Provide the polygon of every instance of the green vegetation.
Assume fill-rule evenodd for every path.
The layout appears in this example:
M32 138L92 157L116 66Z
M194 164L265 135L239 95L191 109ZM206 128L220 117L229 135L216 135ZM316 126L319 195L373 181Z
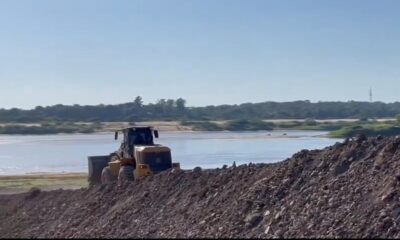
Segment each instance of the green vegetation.
M213 122L207 121L182 121L181 124L185 126L192 126L194 131L224 131L222 130L231 131L246 131L269 130L273 130L273 125L275 124L271 123L265 122L261 120L233 120L229 121L226 121L228 122L222 124L222 123L218 124Z
M248 131L271 130L304 130L327 131L331 132L328 136L338 138L352 137L358 134L362 133L368 136L377 136L375 135L390 136L400 134L400 124L397 120L393 121L378 122L373 120L363 119L354 122L344 121L331 122L329 121L316 121L312 119L308 119L304 121L293 121L271 122L255 119L242 119L240 120L218 121L180 121L181 125L186 126L191 126L194 131ZM34 125L13 124L0 126L0 134L35 134L33 135L44 134L73 133L91 133L106 129L102 123L77 123L53 121L51 122L44 122ZM135 125L135 122L130 122L130 125Z
M319 102L313 103L309 101L277 102L247 103L236 105L227 105L196 107L187 107L184 99L180 98L176 100L170 99L161 99L154 103L144 104L142 99L139 95L131 102L114 105L106 105L86 106L76 105L68 106L60 104L46 107L39 106L30 110L24 110L15 108L11 109L0 109L0 122L27 123L46 121L79 122L124 122L147 121L165 121L169 120L190 121L211 121L253 119L330 119L355 118L357 119L376 118L393 118L400 113L400 102L391 103L373 102L357 102L353 101L345 102Z
M277 128L275 129L280 129L285 130L283 129L302 130L306 130L327 131L332 131L340 129L343 127L352 125L355 123L343 121L333 122L316 122L316 121L312 123L307 121L303 122L299 121L291 121L289 122L284 122L278 123L276 124Z
M227 122L227 123L223 125L223 128L229 131L248 131L267 130L273 130L274 123L265 122L261 120L232 120Z
M356 136L358 134L363 134L367 136L376 136L380 135L385 136L392 136L400 134L400 127L398 121L392 121L378 122L373 120L363 119L358 120L360 121L352 122L339 121L337 122L325 122L311 123L306 121L304 122L287 122L278 124L278 127L282 129L310 130L330 131L329 136L335 138L343 138Z
M341 137L347 137L359 133L364 133L368 135L390 135L397 134L397 128L400 123L400 102L389 103L375 102L321 102L313 103L309 101L248 103L237 105L228 105L197 107L187 107L185 99L161 99L154 103L144 104L142 99L139 95L132 102L114 105L83 106L79 105L67 106L59 104L54 106L44 107L39 106L32 110L10 109L0 109L0 123L14 123L10 125L0 125L0 134L44 134L67 133L89 133L94 132L102 128L101 124L95 122L128 122L132 123L140 121L181 121L182 125L191 126L197 131L245 131L283 129L333 131L330 136ZM356 122L341 121L343 122L316 121L313 119L345 119L347 118L355 118L360 120ZM388 122L384 125L368 120L374 118L396 118L397 121ZM259 119L293 119L294 121L271 123ZM20 125L22 123L38 123L37 126ZM89 122L89 124L77 124L80 122ZM295 119L306 119L305 121L296 121Z
M46 123L42 123L37 126L29 126L13 124L10 125L0 126L0 134L47 134L68 133L93 133L96 129L100 129L102 125L99 123L81 124L66 122L48 122Z
M327 122L319 123L313 120L313 122L307 121L295 121L281 122L275 123L259 120L247 120L244 119L240 120L233 120L227 121L223 123L218 123L207 121L182 121L181 124L185 126L192 126L194 131L224 131L222 130L231 131L247 131L270 130L283 130L287 129L292 130L319 130L328 131L335 130L339 129L344 126L350 125L352 123L344 122L331 123Z
M335 138L339 138L352 137L361 133L367 136L375 136L379 135L386 136L400 135L400 123L396 121L392 121L378 122L373 120L363 119L353 122L345 121L331 122L327 121L323 122L318 122L312 119L308 119L304 121L289 121L273 123L260 120L235 120L227 121L224 123L215 123L207 121L184 121L180 124L187 126L193 126L193 129L197 131L220 131L224 130L231 131L246 131L269 130L305 130L330 131L329 136Z
M215 123L207 121L182 121L181 124L185 126L192 126L194 131L220 131L224 130L221 126Z
M389 124L384 124L374 123L376 124L371 124L357 125L348 127L344 127L338 130L330 132L329 136L332 137L337 138L352 137L357 135L358 134L363 134L367 136L375 136L379 135L384 136L392 136L399 135L400 133L400 127L395 125Z

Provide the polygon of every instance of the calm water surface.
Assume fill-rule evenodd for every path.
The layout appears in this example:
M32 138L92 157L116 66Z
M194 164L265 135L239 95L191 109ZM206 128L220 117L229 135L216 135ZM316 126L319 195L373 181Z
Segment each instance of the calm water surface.
M181 168L188 169L198 166L205 168L212 168L221 167L225 164L230 165L235 161L237 165L247 163L269 163L283 160L303 149L320 149L343 140L341 139L330 139L323 136L327 132L311 131L262 131L258 132L206 132L184 133L167 133L160 132L160 138L155 142L168 146L172 149L173 160L181 163ZM25 136L18 136L0 135L0 175L23 174L37 172L87 172L87 155L105 155L116 150L119 146L119 141L114 141L112 132L104 134L88 134Z

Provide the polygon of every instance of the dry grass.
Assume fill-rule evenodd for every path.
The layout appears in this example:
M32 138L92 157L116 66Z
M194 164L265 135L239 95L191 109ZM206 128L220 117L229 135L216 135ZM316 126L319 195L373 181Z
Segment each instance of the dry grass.
M7 194L24 192L34 187L39 188L43 190L52 190L61 188L64 189L75 189L84 187L88 186L86 173L69 173L65 174L39 174L29 175L7 176L0 176L0 194Z

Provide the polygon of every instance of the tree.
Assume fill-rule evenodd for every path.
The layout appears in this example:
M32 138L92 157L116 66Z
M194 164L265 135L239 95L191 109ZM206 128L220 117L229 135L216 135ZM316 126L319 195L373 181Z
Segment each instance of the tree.
M176 100L176 104L178 113L182 113L185 112L186 106L185 108L186 100L182 99L183 98L179 98Z
M134 103L135 107L140 108L144 105L143 104L142 97L141 96L137 96L134 101Z
M176 103L175 105L175 100L171 99L169 99L166 101L166 105L169 107L167 108L171 110L175 107Z
M166 104L166 100L164 99L159 99L156 104L157 105L162 106L160 107L164 107Z

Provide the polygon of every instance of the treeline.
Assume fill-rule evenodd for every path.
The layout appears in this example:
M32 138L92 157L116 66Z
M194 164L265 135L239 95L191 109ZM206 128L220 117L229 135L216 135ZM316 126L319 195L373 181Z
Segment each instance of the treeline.
M64 121L80 121L89 122L112 121L129 121L168 120L199 120L203 121L212 120L259 119L326 119L349 118L390 118L394 117L400 113L400 102L391 103L375 102L358 102L354 101L344 102L318 102L314 103L309 101L277 102L247 103L236 105L227 105L196 107L187 107L184 99L180 98L175 100L171 99L160 99L156 103L144 104L141 97L137 97L132 102L114 105L104 105L104 104L92 106L70 105L70 106L58 104L53 106L43 107L39 106L34 109L28 110L23 110L15 108L11 109L0 109L0 122L19 122Z

